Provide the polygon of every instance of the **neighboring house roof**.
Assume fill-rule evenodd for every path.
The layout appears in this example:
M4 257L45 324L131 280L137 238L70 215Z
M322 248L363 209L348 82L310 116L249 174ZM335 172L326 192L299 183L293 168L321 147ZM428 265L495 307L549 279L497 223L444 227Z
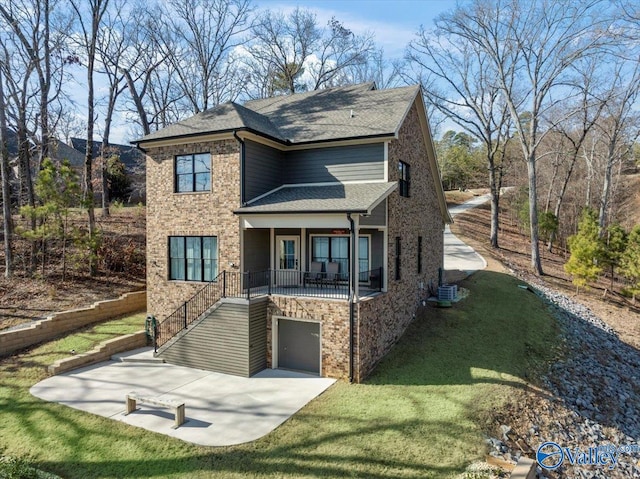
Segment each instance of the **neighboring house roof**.
M130 170L144 166L144 158L142 153L136 148L134 146L128 145L109 143L109 148L117 150L120 159L127 169ZM74 149L82 154L83 158L86 151L86 146L87 140L79 138L70 138L71 142ZM101 155L102 141L93 141L92 150L93 157L97 157Z
M397 187L397 182L385 182L383 183L366 183L313 186L305 186L285 185L239 209L234 212L237 214L310 213L368 213Z
M72 167L82 167L84 163L84 154L65 143L59 140L52 139L49 154L50 157L60 161L64 160L68 160Z
M9 158L16 158L18 155L19 145L17 132L13 129L7 128L5 141L6 141ZM35 150L35 145L33 141L29 139L26 140L29 144L29 150Z
M247 130L286 144L296 144L366 137L387 136L396 134L407 112L421 89L418 85L377 91L373 82L264 99L248 101L243 107L235 103L225 103L148 135L134 143L185 137L240 130Z
M55 138L50 138L49 157L57 161L68 160L72 166L82 166L84 159L84 155L69 145ZM10 158L14 158L18 156L18 138L17 134L14 130L8 129L6 137L8 153ZM32 140L28 139L29 146L33 153L39 151L39 145L36 145Z

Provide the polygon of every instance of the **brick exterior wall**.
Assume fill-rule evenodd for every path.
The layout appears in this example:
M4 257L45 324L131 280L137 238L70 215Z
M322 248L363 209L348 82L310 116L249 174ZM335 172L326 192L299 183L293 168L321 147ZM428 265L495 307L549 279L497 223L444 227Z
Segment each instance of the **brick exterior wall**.
M322 358L321 371L322 376L348 380L349 372L349 305L347 301L341 300L314 299L297 297L279 296L272 296L269 302L267 316L267 367L272 367L272 354L273 350L272 337L272 317L277 316L318 321L321 323Z
M169 281L168 236L218 236L218 270L239 271L240 257L240 219L232 212L240 206L240 155L239 143L234 139L191 143L175 146L148 148L146 162L147 184L147 274L148 312L155 315L161 321L170 314L182 303L203 287L201 282ZM175 155L211 152L211 192L175 193L174 176Z
M358 305L357 331L358 335L356 381L362 381L402 335L415 316L420 300L426 297L429 283L438 284L438 271L443 261L443 221L418 115L417 105L413 104L400 130L398 139L390 142L388 149L389 181L399 181L398 161L402 160L410 165L411 178L410 197L400 197L398 190L388 197L388 294L361 301ZM396 266L395 237L401 237L401 280L395 280ZM422 236L422 274L417 273L418 236Z
M147 163L147 272L148 311L161 320L202 287L202 283L168 281L168 235L213 235L218 237L219 256L219 271L237 269L240 263L240 222L233 212L240 205L239 146L234 139L149 149ZM429 284L437 285L439 268L443 260L443 222L419 119L418 106L413 104L400 130L398 139L390 142L388 148L388 181L399 180L398 161L402 160L411 166L410 198L401 197L396 190L388 199L388 292L359 302L356 308L354 375L356 381L363 381L400 337L415 316L420 300L426 297ZM267 367L272 366L272 317L278 316L319 321L322 325L322 376L346 379L349 375L349 305L347 301L280 296L271 296L267 316ZM212 191L203 193L174 194L174 155L211 151L212 159ZM395 237L401 237L401 280L395 280ZM422 273L417 272L418 236L422 236Z

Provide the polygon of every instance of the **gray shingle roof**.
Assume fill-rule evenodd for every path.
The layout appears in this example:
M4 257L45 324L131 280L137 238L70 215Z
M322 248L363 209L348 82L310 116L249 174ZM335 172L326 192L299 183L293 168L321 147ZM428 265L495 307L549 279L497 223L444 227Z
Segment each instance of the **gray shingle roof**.
M137 142L236 130L247 129L283 142L300 143L395 134L406 113L419 91L419 85L376 91L372 82L271 98L249 101L243 106L233 103L223 104L146 136Z
M286 186L250 204L235 211L236 214L296 213L358 212L362 213L369 212L373 206L390 194L397 186L397 182L385 182L383 183L368 183L319 186Z
M148 135L139 141L162 139L226 131L245 129L250 129L281 141L285 140L267 117L238 104L229 102L207 110L182 121L175 123Z
M268 117L284 137L295 143L392 134L396 131L419 90L419 86L414 86L382 90L370 90L371 83L366 85L359 85L317 91L307 94L284 96L247 102L247 107Z

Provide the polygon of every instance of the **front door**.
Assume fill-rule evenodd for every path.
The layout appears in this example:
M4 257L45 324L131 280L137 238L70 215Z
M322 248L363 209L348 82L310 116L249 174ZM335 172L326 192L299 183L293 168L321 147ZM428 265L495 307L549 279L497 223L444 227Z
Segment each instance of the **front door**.
M277 255L276 260L276 274L275 281L277 285L285 286L296 285L300 285L300 263L299 259L300 253L300 236L276 236Z

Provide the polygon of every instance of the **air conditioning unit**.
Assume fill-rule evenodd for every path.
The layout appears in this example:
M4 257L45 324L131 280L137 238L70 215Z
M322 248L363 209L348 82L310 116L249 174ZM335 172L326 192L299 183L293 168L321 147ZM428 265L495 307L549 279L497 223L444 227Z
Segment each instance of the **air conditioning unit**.
M438 287L438 300L443 301L454 301L457 297L457 285L453 284L446 284Z

